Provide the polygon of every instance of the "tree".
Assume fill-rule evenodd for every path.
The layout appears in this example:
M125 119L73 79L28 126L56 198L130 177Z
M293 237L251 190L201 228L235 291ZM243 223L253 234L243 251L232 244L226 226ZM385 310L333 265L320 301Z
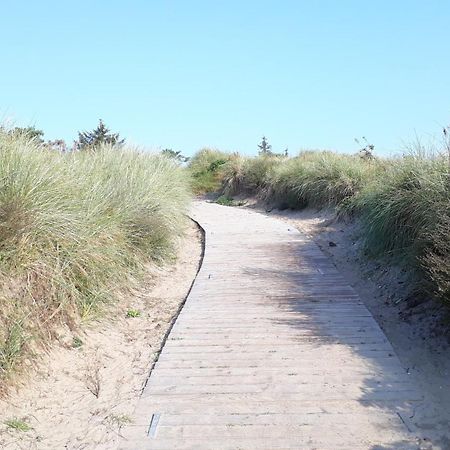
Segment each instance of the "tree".
M64 152L68 151L67 145L63 139L48 140L46 141L43 139L44 135L44 131L38 129L34 126L22 127L15 127L9 130L2 126L0 126L0 132L6 133L14 138L19 137L24 137L29 140L34 142L49 150L55 151Z
M263 136L260 144L258 144L259 151L259 155L262 156L267 156L272 154L271 149L272 147L268 142L265 136Z
M162 149L161 154L180 163L184 163L188 161L190 157L184 157L186 156L182 155L180 151L175 151L171 149L167 148L163 150Z
M43 140L44 133L43 131L38 129L34 126L30 126L26 127L16 127L9 131L9 134L13 136L24 136L28 139L32 140L40 144L44 143L44 138Z
M104 122L100 118L97 128L92 131L88 131L78 132L78 140L74 142L76 149L80 150L91 149L99 145L104 144L108 144L118 146L124 145L125 139L120 139L119 133L111 133L109 129L105 126Z

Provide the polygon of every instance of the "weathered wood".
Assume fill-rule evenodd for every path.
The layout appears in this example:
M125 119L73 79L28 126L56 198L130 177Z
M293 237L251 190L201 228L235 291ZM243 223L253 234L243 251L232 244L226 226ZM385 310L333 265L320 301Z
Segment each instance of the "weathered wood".
M408 419L411 409L422 397L409 378L379 326L353 290L327 258L313 242L285 223L245 210L198 202L193 209L193 215L205 229L206 241L204 261L187 301L170 334L136 408L133 426L123 428L120 449L198 450L261 449L368 449L376 446L410 450L418 447Z

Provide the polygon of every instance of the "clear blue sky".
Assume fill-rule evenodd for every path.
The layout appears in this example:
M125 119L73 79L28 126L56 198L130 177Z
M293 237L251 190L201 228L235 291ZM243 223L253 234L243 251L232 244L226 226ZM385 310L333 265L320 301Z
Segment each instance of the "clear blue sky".
M301 148L327 148L343 151L356 151L355 137L366 136L380 152L397 151L405 141L439 132L439 127L450 123L450 1L438 1L256 0L212 0L30 1L10 0L2 3L0 19L0 118L22 125L34 124L45 131L47 139L63 138L70 142L76 137L77 130L94 128L99 118L134 143L151 147L169 147L190 155L203 145L252 153L264 133L277 151L288 147L292 153Z

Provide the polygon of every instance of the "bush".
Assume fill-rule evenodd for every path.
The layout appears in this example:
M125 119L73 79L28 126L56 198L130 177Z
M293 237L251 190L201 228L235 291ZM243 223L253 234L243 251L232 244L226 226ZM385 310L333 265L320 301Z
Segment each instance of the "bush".
M221 185L222 179L222 169L229 159L230 155L221 151L206 148L197 152L189 161L188 168L192 181L192 188L195 193L200 194L217 191Z
M181 234L189 196L188 185L185 174L177 165L166 158L124 148L100 147L94 152L79 152L64 154L48 150L37 142L0 132L0 275L2 283L0 294L0 379L7 377L33 346L52 337L58 325L65 324L73 327L80 319L97 313L114 300L116 291L127 284L128 275L138 275L149 258L158 262L171 257L176 236Z

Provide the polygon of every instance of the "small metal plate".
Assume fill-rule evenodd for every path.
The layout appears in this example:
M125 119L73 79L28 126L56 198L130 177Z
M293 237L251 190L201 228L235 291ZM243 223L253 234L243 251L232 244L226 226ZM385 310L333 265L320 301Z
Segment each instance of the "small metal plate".
M161 415L160 413L157 413L153 414L150 422L147 434L150 438L155 438L156 436L157 428Z

